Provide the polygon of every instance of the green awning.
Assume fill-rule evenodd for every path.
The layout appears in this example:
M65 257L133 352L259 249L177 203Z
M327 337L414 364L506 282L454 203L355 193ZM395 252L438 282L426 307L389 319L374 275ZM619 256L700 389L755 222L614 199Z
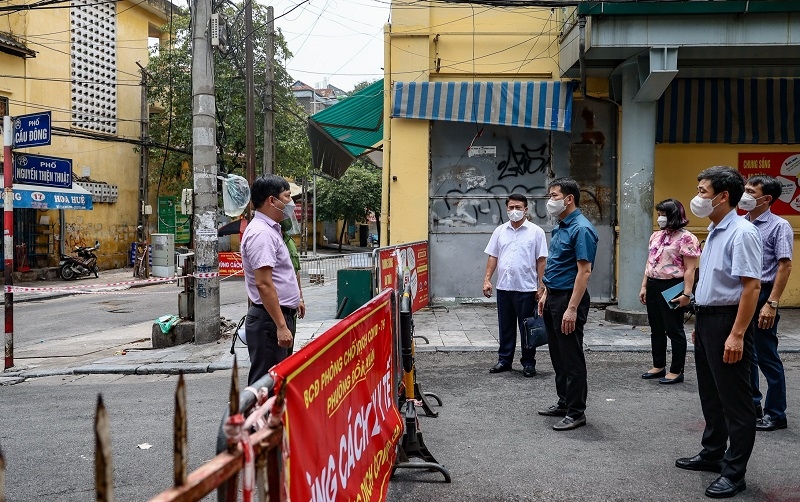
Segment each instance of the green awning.
M384 101L383 78L330 107L310 116L307 130L312 153L313 167L335 178L339 179L356 158L380 148L383 137L383 107Z

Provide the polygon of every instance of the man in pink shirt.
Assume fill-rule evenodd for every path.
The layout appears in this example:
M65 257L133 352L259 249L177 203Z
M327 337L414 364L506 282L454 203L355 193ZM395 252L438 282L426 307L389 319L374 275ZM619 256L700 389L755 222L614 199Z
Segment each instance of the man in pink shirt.
M247 314L245 328L251 365L248 377L249 386L268 373L270 368L287 357L287 349L292 345L295 313L301 319L306 311L287 247L282 236L280 222L294 211L288 182L282 177L269 174L256 178L251 189L251 199L255 212L242 237L241 251L246 290L251 304Z

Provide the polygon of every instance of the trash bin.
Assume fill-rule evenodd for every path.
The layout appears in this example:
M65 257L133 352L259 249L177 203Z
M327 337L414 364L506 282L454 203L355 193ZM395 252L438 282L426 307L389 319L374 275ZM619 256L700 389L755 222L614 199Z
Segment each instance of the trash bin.
M373 268L348 268L338 270L337 275L337 319L342 319L369 301L373 296L374 272Z

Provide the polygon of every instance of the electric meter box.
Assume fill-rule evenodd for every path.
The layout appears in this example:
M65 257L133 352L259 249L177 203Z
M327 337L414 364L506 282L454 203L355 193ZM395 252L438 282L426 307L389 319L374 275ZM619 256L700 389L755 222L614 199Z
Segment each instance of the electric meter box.
M152 258L151 275L157 277L175 277L175 238L174 234L151 234L152 250L151 254Z

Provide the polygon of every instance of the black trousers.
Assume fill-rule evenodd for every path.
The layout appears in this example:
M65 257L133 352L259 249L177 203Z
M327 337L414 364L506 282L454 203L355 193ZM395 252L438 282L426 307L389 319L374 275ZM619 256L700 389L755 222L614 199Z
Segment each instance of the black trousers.
M543 312L544 322L548 337L549 350L553 367L555 371L555 381L559 407L568 409L567 416L574 418L579 418L585 413L588 388L586 364L583 347L584 334L583 329L588 317L590 298L587 291L578 304L575 331L566 335L561 331L562 318L567 309L572 290L564 291L548 290Z
M509 366L513 363L518 331L521 337L525 335L524 319L533 316L537 307L537 292L524 292L501 290L497 290L497 303L499 330L499 339L498 362ZM535 366L536 348L525 349L523 344L521 351L521 363L523 367Z
M737 482L744 477L748 461L754 447L756 417L753 403L750 376L753 352L753 329L750 323L745 333L743 356L739 362L731 364L723 363L724 345L736 318L736 307L731 307L727 313L703 313L698 309L695 327L696 331L695 354L698 388L702 410L706 423L702 438L701 456L707 459L723 459L722 475ZM726 450L728 439L731 445Z
M248 386L252 384L268 373L270 368L288 356L288 348L278 346L277 327L270 315L265 309L251 305L248 310L245 325L248 351L251 365L248 377ZM287 325L294 334L294 316L283 313Z
M669 373L679 374L683 372L687 347L687 342L684 327L684 312L682 308L671 309L665 300L661 293L677 284L685 282L683 278L671 279L656 279L648 278L646 284L646 306L651 333L653 368L665 368L666 361L667 337L671 341L672 353L671 363Z

